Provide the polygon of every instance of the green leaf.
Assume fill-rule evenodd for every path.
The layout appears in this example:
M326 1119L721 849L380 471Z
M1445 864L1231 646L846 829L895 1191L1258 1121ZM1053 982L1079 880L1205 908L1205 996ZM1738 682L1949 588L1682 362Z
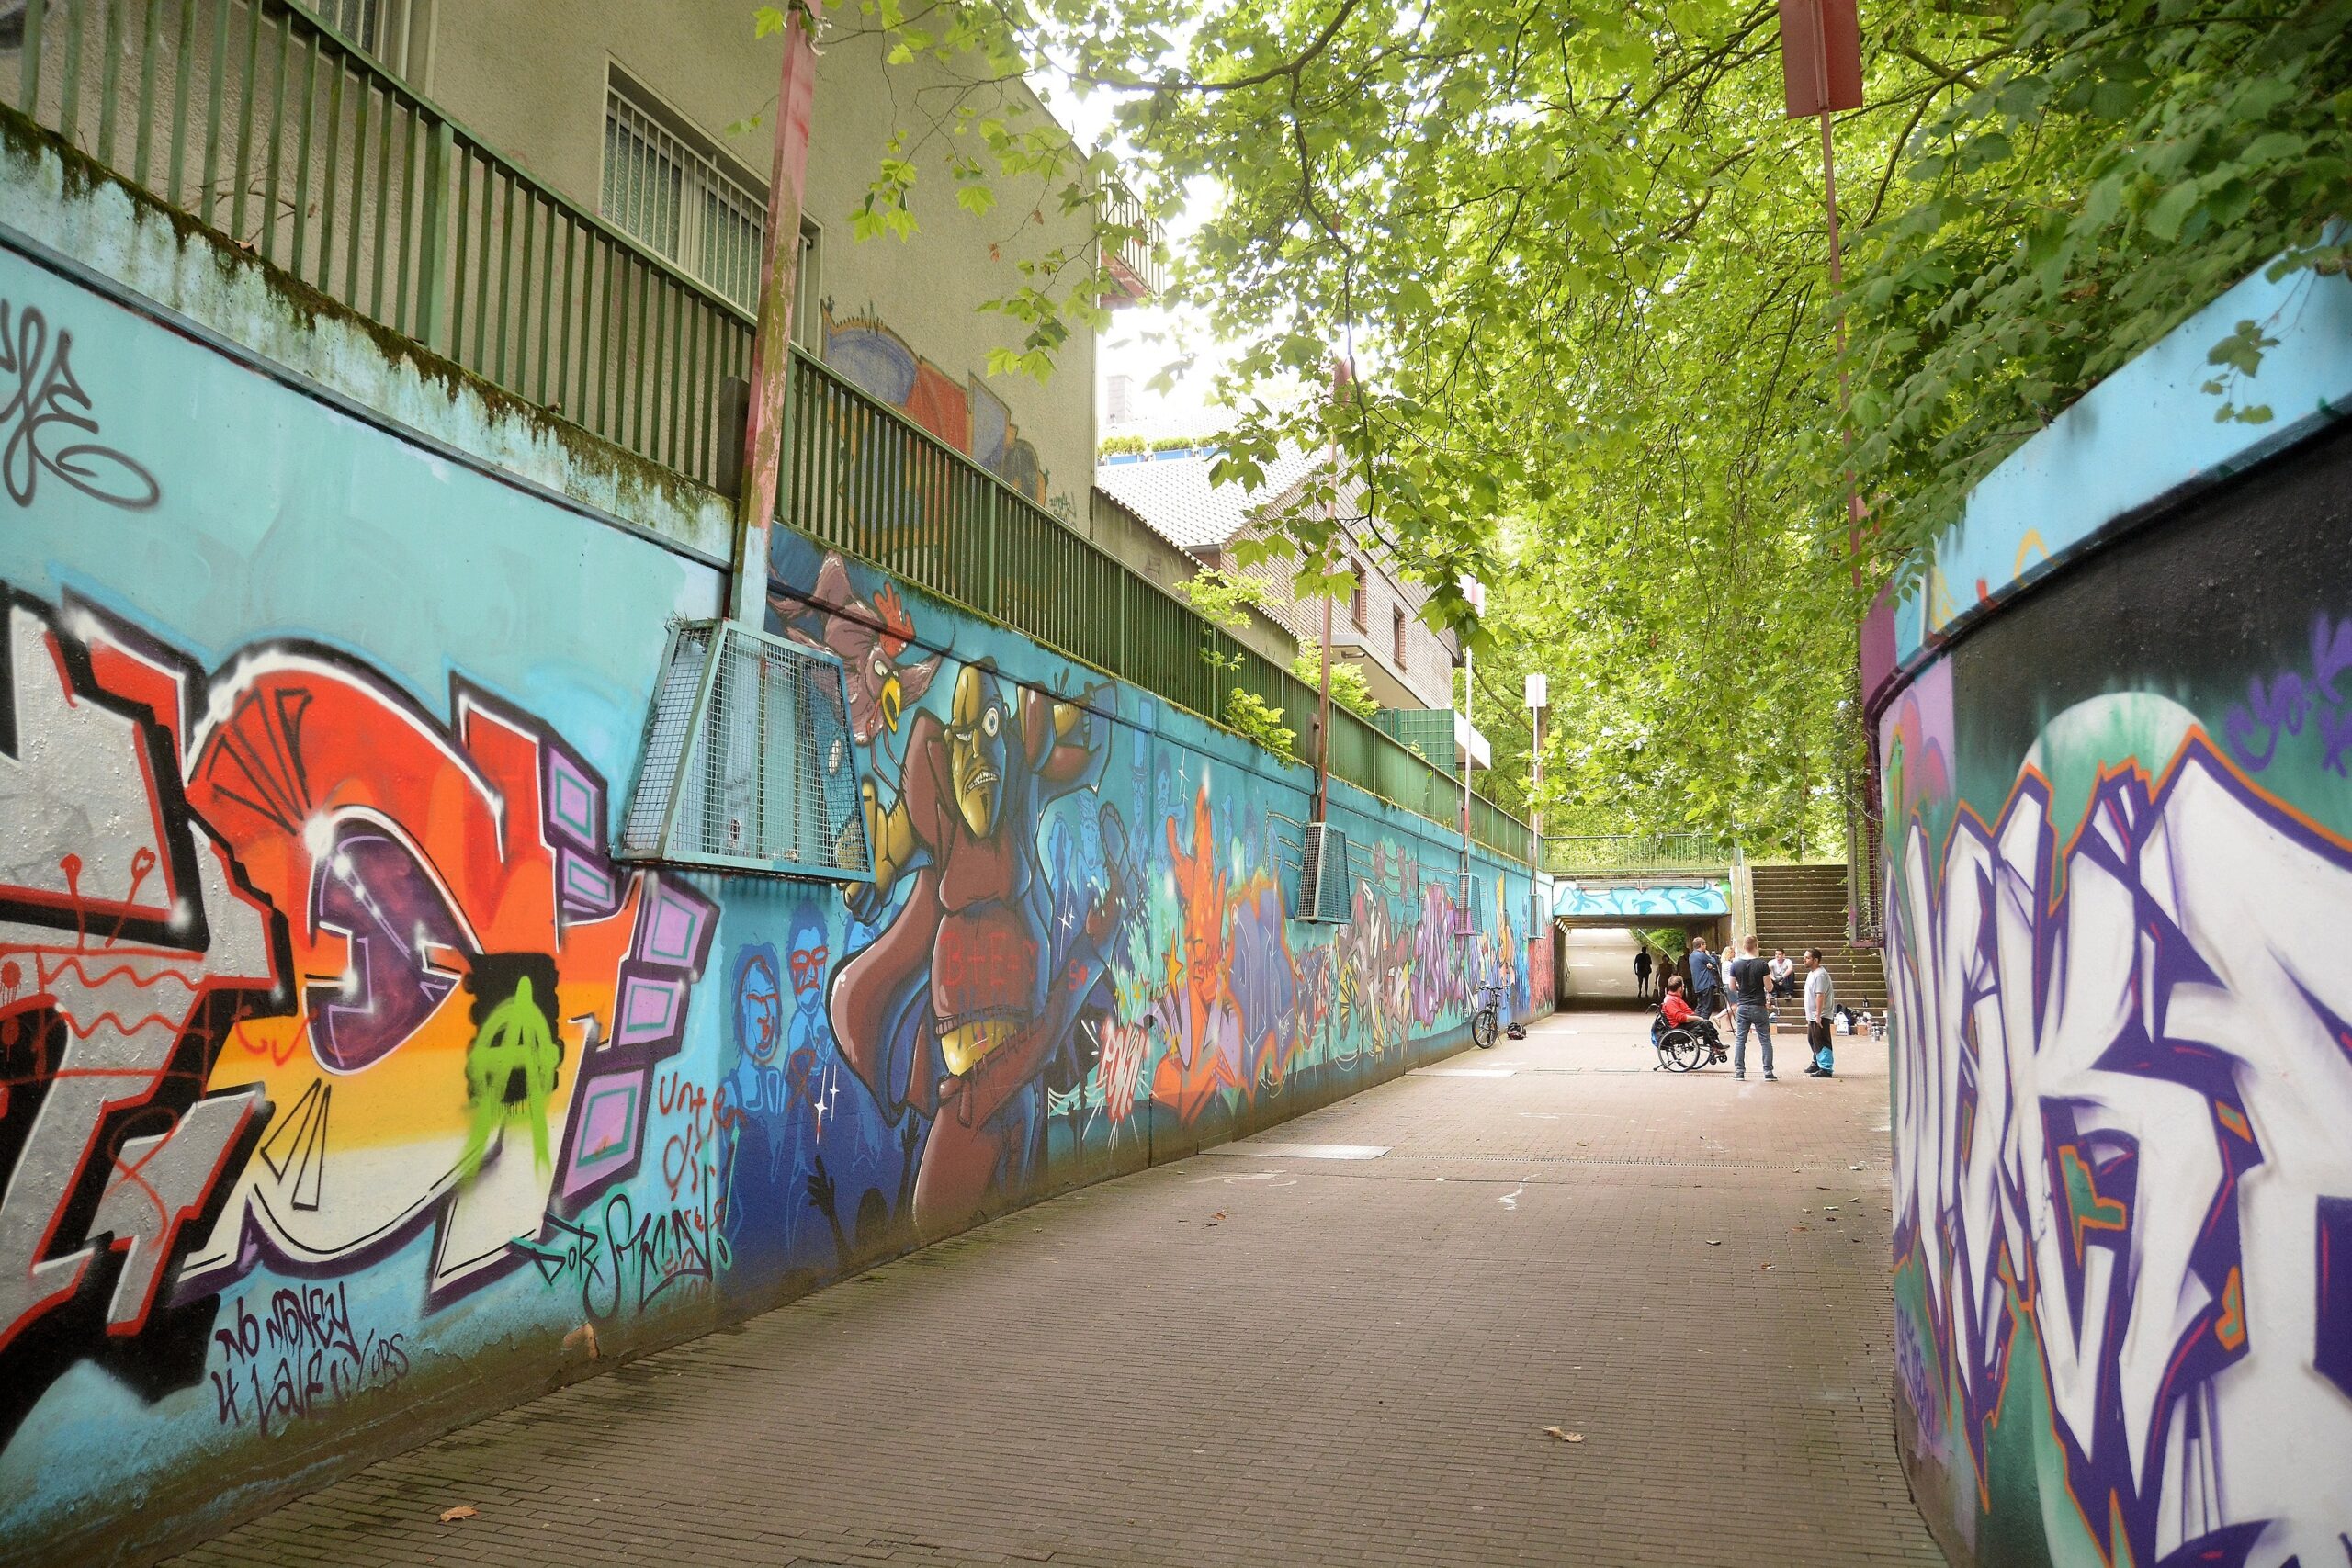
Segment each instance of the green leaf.
M2189 178L2176 185L2165 192L2143 220L2143 227L2156 239L2167 243L2177 240L2188 215L2198 203L2199 193L2198 182Z

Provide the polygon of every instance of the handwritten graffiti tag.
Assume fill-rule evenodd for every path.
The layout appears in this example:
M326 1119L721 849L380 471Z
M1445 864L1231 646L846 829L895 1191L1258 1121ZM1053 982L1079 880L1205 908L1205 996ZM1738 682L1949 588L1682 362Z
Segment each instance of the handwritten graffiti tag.
M66 445L50 445L62 437L51 427L93 437L100 433L93 404L71 367L72 333L60 328L52 340L42 311L0 300L0 383L8 393L0 406L0 429L6 430L6 446L0 446L0 475L12 500L20 507L30 506L41 475L45 473L102 502L132 511L152 509L160 500L160 486L147 468L112 447L63 435Z
M222 1352L222 1367L209 1374L220 1425L255 1428L266 1437L297 1420L346 1404L365 1392L396 1386L412 1370L405 1334L355 1330L345 1283L334 1287L279 1288L257 1314L241 1295L211 1337Z
M2352 671L2352 618L2337 621L2323 613L2312 623L2308 669L2285 668L2267 681L2257 676L2249 681L2246 703L2232 705L2224 724L2233 754L2252 772L2262 773L2272 764L2283 737L2300 735L2309 727L2323 748L2321 766L2342 776L2352 774L2352 682L2338 689L2337 681Z

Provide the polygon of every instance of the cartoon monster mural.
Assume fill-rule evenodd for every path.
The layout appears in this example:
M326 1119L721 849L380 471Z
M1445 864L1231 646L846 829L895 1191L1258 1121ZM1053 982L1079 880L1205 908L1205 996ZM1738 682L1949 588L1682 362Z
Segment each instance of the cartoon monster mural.
M897 733L903 711L920 704L938 672L944 655L911 661L905 657L914 634L913 621L897 590L886 581L869 601L855 592L842 556L829 552L819 569L813 597L808 602L772 594L770 604L787 636L805 646L827 649L842 660L846 671L853 739L861 747L871 747L884 732Z
M983 660L960 671L946 719L926 711L912 722L900 795L886 808L872 783L865 790L877 880L852 902L859 919L874 919L871 904L904 886L908 896L874 942L848 957L834 976L828 1010L844 1057L893 1122L909 1112L930 1121L912 1180L911 1213L918 1235L935 1235L962 1226L989 1201L1017 1202L1036 1152L1040 1073L1069 1046L1080 1012L1103 975L1102 945L1115 925L1122 895L1117 883L1089 902L1082 919L1053 921L1035 840L1040 812L1050 801L1091 784L1105 753L1090 707L1106 696L1099 688L1072 702L1008 684ZM1125 838L1114 813L1104 809L1105 837Z

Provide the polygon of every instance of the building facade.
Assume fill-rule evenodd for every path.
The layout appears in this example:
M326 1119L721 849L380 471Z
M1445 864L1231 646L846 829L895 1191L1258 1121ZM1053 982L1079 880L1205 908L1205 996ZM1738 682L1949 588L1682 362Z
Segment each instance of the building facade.
M1263 483L1253 489L1215 483L1216 449L1204 446L1161 453L1104 458L1096 469L1095 486L1121 508L1197 564L1249 579L1259 587L1267 615L1298 642L1312 646L1323 636L1323 600L1300 598L1293 590L1294 560L1242 562L1238 547L1284 516L1320 505L1310 494L1326 466L1320 458L1288 453L1269 468ZM1363 519L1365 487L1351 482L1335 498L1351 545L1343 566L1355 579L1352 592L1333 604L1330 632L1335 661L1357 664L1383 708L1446 709L1454 705L1453 671L1459 660L1456 638L1430 627L1420 617L1428 590L1404 577L1373 527Z

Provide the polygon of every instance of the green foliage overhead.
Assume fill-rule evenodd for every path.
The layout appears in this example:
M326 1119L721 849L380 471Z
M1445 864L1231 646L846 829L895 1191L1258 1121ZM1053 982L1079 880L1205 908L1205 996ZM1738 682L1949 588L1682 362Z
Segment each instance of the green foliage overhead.
M1817 851L1836 835L1859 750L1849 691L1859 607L1956 513L1968 485L2102 377L2256 266L2341 269L2346 254L2327 224L2352 205L2352 0L1874 0L1864 13L1867 107L1835 118L1848 288L1828 285L1818 122L1783 118L1776 6L1770 0L1034 0L1017 7L956 0L915 11L876 0L847 22L982 76L1023 71L1115 102L1119 156L1091 159L981 114L956 132L1008 151L975 180L1124 178L1163 212L1207 204L1171 288L1232 350L1219 387L1234 412L1218 471L1250 485L1283 447L1340 443L1369 494L1344 511L1310 493L1281 521L1307 580L1334 571L1362 527L1430 587L1430 619L1468 628L1480 652L1479 724L1497 740L1497 796L1525 803L1529 742L1517 677L1534 667L1554 679L1543 801L1548 829L1736 828L1758 849ZM2215 417L2261 420L2262 321L2212 344ZM1077 276L1011 300L1040 359L1099 306ZM1306 399L1338 351L1355 358L1351 396ZM1456 586L1467 575L1495 591L1482 626ZM868 202L886 215L907 188L885 167ZM1849 485L1869 508L1849 554Z

